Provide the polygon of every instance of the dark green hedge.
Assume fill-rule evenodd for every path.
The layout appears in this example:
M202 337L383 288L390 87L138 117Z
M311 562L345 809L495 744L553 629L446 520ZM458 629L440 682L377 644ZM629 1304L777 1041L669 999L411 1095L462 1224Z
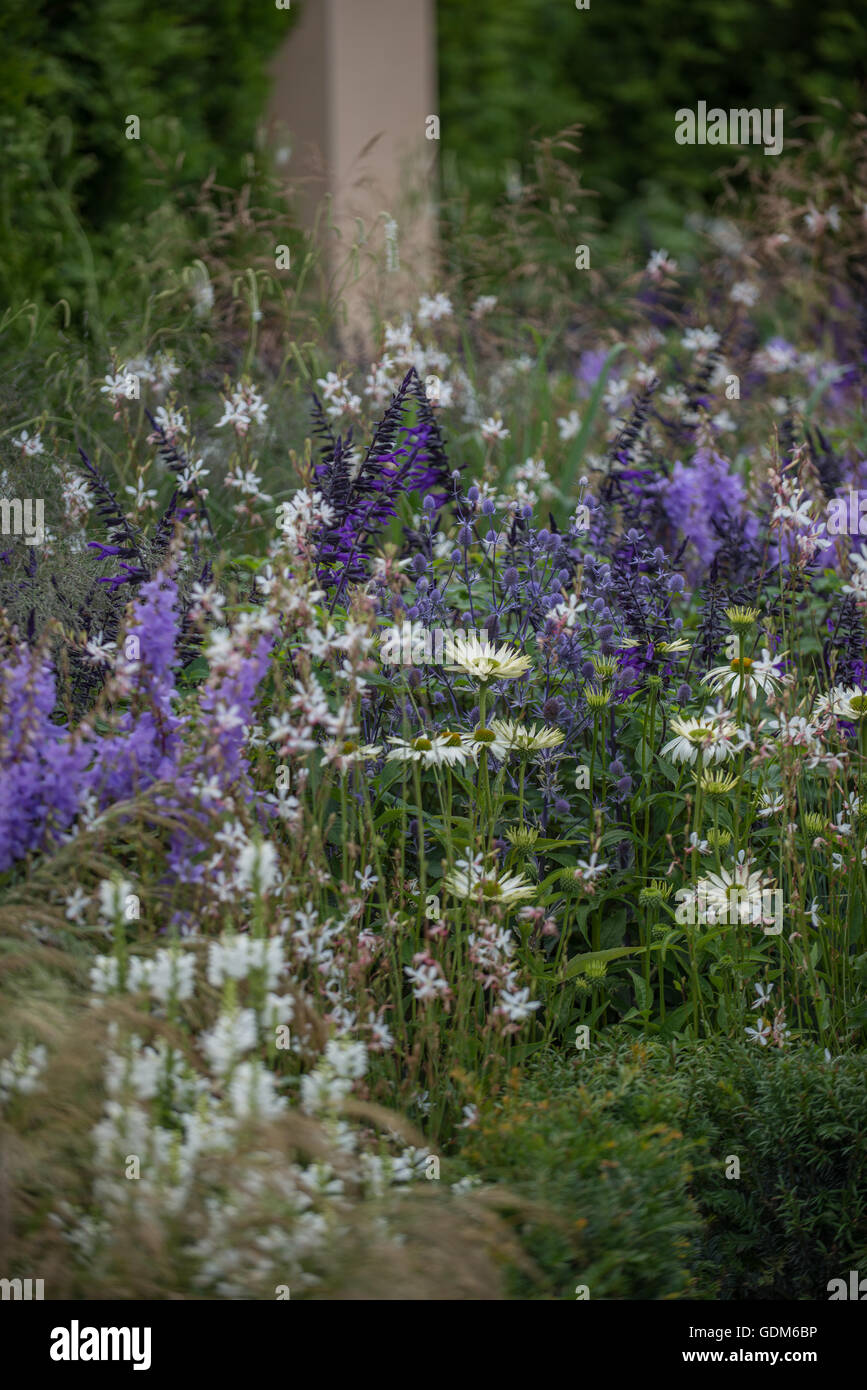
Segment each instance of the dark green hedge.
M458 1172L500 1185L519 1199L512 1213L533 1270L513 1272L513 1292L522 1297L572 1299L576 1285L589 1284L591 1300L659 1298L827 1300L829 1281L867 1270L867 1056L856 1052L828 1060L821 1047L795 1047L784 1052L725 1041L673 1046L611 1040L570 1057L551 1053L532 1062L515 1084L481 1106L478 1123L461 1138Z
M296 12L277 9L272 0L184 0L181 5L149 0L3 0L0 19L0 293L16 300L27 297L50 301L63 295L74 302L89 260L83 236L97 259L109 256L115 229L138 223L161 204L199 186L213 169L219 182L236 185L242 176L242 157L251 147L267 91L266 63ZM133 114L141 120L141 139L126 139L125 118Z
M785 107L787 138L795 137L795 117L828 113L822 98L836 99L850 112L860 109L867 64L867 26L851 5L817 5L814 0L644 0L590 0L590 9L580 11L568 0L437 0L443 150L453 154L480 194L502 192L506 162L525 160L535 134L549 136L578 121L584 125L582 166L586 185L604 194L603 210L611 211L618 201L638 195L644 182L655 179L672 192L706 193L712 186L712 172L736 153L719 147L679 146L674 142L674 110L706 100L709 107Z

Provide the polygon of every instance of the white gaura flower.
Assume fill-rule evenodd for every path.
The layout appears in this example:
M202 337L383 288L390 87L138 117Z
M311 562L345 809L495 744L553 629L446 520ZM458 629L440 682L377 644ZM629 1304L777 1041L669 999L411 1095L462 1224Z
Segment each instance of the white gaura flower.
M496 646L488 641L480 642L476 635L464 637L451 637L448 643L447 652L448 663L445 669L464 672L482 682L515 678L524 675L532 666L531 660L507 645Z
M578 433L581 427L581 419L577 410L572 409L567 416L557 418L557 424L559 435L561 441L568 441L575 437Z
M768 1004L773 987L773 984L764 985L757 981L754 985L754 990L757 997L750 1007L753 1010L761 1008Z
M434 296L422 295L419 301L417 316L418 322L423 325L451 317L453 313L453 306L449 297L443 293L438 293Z
M730 700L739 697L742 688L748 699L754 700L759 690L766 694L776 694L790 679L779 672L767 649L763 649L760 659L746 657L733 659L729 664L711 669L704 678L703 683L709 686L715 694L723 694Z
M521 1023L532 1016L534 1011L541 1007L541 1001L530 1001L529 996L529 986L520 989L504 990L500 993L494 1013L504 1016L511 1023Z
M857 723L867 715L867 692L857 687L847 687L841 685L818 697L815 703L813 713L814 719L820 719L826 716Z
M13 445L21 449L25 455L30 456L40 455L44 453L44 446L41 439L41 435L37 433L33 436L29 435L28 431L24 428L19 436L12 440Z
M426 960L412 967L405 966L404 971L413 988L414 998L419 1002L429 1002L438 998L447 999L451 991L438 963L432 960Z
M777 817L782 814L785 808L784 796L779 792L766 790L761 793L757 803L756 813L759 818Z
M445 875L444 886L454 897L476 899L488 904L498 903L508 906L535 896L536 887L523 873L498 875L495 870L486 870L478 861L458 860L452 870Z
M117 644L113 641L106 639L102 629L89 639L85 646L83 658L86 663L93 665L111 665L114 653L117 649Z
M598 854L594 851L590 856L589 860L576 860L576 874L585 883L594 883L596 879L606 872L608 868L607 863L598 863Z
M580 614L588 609L586 602L580 602L578 596L574 593L570 593L567 597L557 602L552 608L548 610L547 617L560 623L569 631L578 624Z
M661 750L661 755L669 758L676 763L687 762L691 764L723 761L736 751L733 739L738 730L733 722L692 718L671 718L671 728L675 735Z
M720 341L720 335L707 324L703 329L692 328L687 330L681 340L682 346L692 352L703 352L711 350L717 347Z
M770 1035L770 1027L764 1018L760 1018L755 1028L746 1026L745 1031L749 1039L758 1043L763 1046L767 1045Z
M490 417L483 421L480 426L480 430L483 440L488 443L498 440L504 440L510 437L510 432L503 422L501 417L498 415L495 417Z
M90 901L89 895L77 884L72 893L65 898L65 915L67 920L77 924L81 922L82 917L89 905Z
M860 603L867 604L867 557L858 552L852 552L849 558L852 569L850 575L850 582L842 586L842 592L851 595Z
M822 751L822 744L817 738L817 728L802 715L789 717L783 716L769 721L768 728L774 732L780 743L787 747L801 747L816 755Z
M537 728L535 724L526 725L512 720L496 719L491 721L490 729L496 736L499 743L505 745L509 751L519 753L532 753L555 748L563 743L565 736L562 731L556 728L542 726Z

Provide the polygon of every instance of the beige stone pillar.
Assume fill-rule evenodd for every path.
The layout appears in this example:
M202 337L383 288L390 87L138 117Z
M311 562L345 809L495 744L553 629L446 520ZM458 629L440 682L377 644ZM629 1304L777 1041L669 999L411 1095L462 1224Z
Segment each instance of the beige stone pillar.
M438 133L433 0L299 0L299 18L272 65L273 91L268 114L277 146L291 151L283 164L288 180L304 185L298 208L309 226L327 198L337 235L331 234L331 267L347 279L344 294L349 319L343 346L363 352L368 344L369 305L373 301L392 313L432 284L437 141L429 136ZM387 219L397 222L396 244L400 269L384 270L387 261L394 267L394 232Z

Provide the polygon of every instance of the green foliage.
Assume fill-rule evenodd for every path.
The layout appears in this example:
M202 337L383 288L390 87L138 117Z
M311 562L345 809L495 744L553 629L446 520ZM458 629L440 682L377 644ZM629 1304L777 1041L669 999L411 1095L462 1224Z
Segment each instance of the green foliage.
M513 1297L575 1299L577 1285L586 1285L591 1299L649 1299L696 1296L689 1272L689 1257L696 1251L701 1224L687 1187L694 1148L671 1123L674 1106L667 1091L649 1086L629 1057L634 1054L607 1051L589 1065L559 1054L547 1055L498 1098L482 1106L478 1125L469 1131L459 1157L469 1173L500 1183L517 1197L513 1212L525 1251L535 1268L514 1272Z
M117 240L136 236L141 220L169 201L194 190L213 173L218 183L238 185L267 93L265 63L294 14L267 4L247 7L238 0L191 0L181 8L142 0L76 0L63 6L12 0L0 14L0 136L5 151L0 184L0 290L6 298L68 299L75 309L106 275ZM126 118L133 114L140 119L140 139L126 138Z
M694 1192L708 1221L705 1268L721 1275L720 1297L735 1299L826 1299L829 1280L848 1276L848 1270L867 1268L867 1057L851 1053L828 1061L819 1047L773 1052L721 1043L712 1049L697 1051L692 1078L694 1105L689 1127L704 1131L718 1163L705 1168ZM726 1179L723 1160L728 1153L740 1158L740 1179Z
M698 0L687 7L673 0L650 0L642 5L593 2L586 11L577 10L570 0L514 0L506 6L495 0L441 0L438 6L443 146L487 198L502 192L508 163L527 161L533 136L548 136L578 121L584 125L582 167L587 185L604 195L607 211L655 182L680 195L707 194L714 170L733 163L743 151L710 146L678 146L674 140L674 111L706 99L709 107L785 107L787 140L795 138L794 120L826 113L829 98L851 111L859 108L859 87L867 56L867 31L844 5L816 6L809 0L778 0L767 6L744 0Z
M821 1048L800 1047L787 1052L719 1040L674 1049L655 1042L621 1043L616 1032L574 1057L552 1053L535 1060L511 1090L483 1106L477 1126L468 1131L459 1159L479 1178L500 1183L535 1206L530 1221L520 1209L523 1245L542 1275L515 1274L520 1295L572 1298L575 1283L589 1284L591 1298L689 1297L732 1299L826 1299L828 1283L867 1263L867 1059L858 1053L828 1059ZM740 1161L739 1177L729 1176L732 1156Z

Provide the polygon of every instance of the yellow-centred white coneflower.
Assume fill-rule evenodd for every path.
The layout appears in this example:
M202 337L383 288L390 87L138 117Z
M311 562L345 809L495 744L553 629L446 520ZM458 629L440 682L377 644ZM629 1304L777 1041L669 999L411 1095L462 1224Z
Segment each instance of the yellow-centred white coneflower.
M563 743L565 736L560 729L544 726L538 727L534 724L526 725L516 721L501 719L492 719L490 726L500 743L507 745L509 749L519 753L531 753L555 748Z
M760 871L752 869L749 863L739 861L731 869L724 867L699 879L689 893L699 923L726 923L732 925L765 921L766 896L773 882Z
M761 658L737 657L726 665L714 668L708 672L703 681L717 694L722 694L729 698L740 695L742 691L749 700L755 699L759 690L766 694L776 694L786 683L786 679L775 666L767 649L763 649Z
M502 762L506 762L511 750L509 744L500 737L493 727L481 724L475 727L469 737L474 756L478 757L485 750L492 756Z
M353 765L377 758L382 752L382 746L361 744L354 740L347 740L335 742L327 746L324 753L325 761L334 764L339 771L346 771Z
M867 714L867 692L857 687L850 687L839 685L816 699L812 718L817 719L826 715L858 724Z
M474 635L463 637L451 637L447 644L446 657L446 669L465 673L484 683L493 680L513 679L524 675L532 666L531 659L505 644L496 646L488 641L481 641Z
M447 731L447 735L430 734L421 735L409 740L399 737L390 737L388 741L394 745L387 755L388 760L421 764L424 767L463 765L467 757L473 755L469 741L465 741L459 736Z
M478 750L472 739L471 735L463 731L448 729L444 729L437 734L435 740L441 762L450 766L463 766L467 760L475 757Z
M733 722L725 720L705 720L693 717L685 718L674 717L671 721L670 727L675 736L661 749L661 755L676 763L685 762L702 764L722 761L733 755L736 750L733 740L738 728Z
M488 904L498 903L504 906L509 906L535 896L536 886L522 873L510 874L487 870L476 862L468 860L458 860L452 870L447 873L444 879L444 886L454 897L475 899Z

